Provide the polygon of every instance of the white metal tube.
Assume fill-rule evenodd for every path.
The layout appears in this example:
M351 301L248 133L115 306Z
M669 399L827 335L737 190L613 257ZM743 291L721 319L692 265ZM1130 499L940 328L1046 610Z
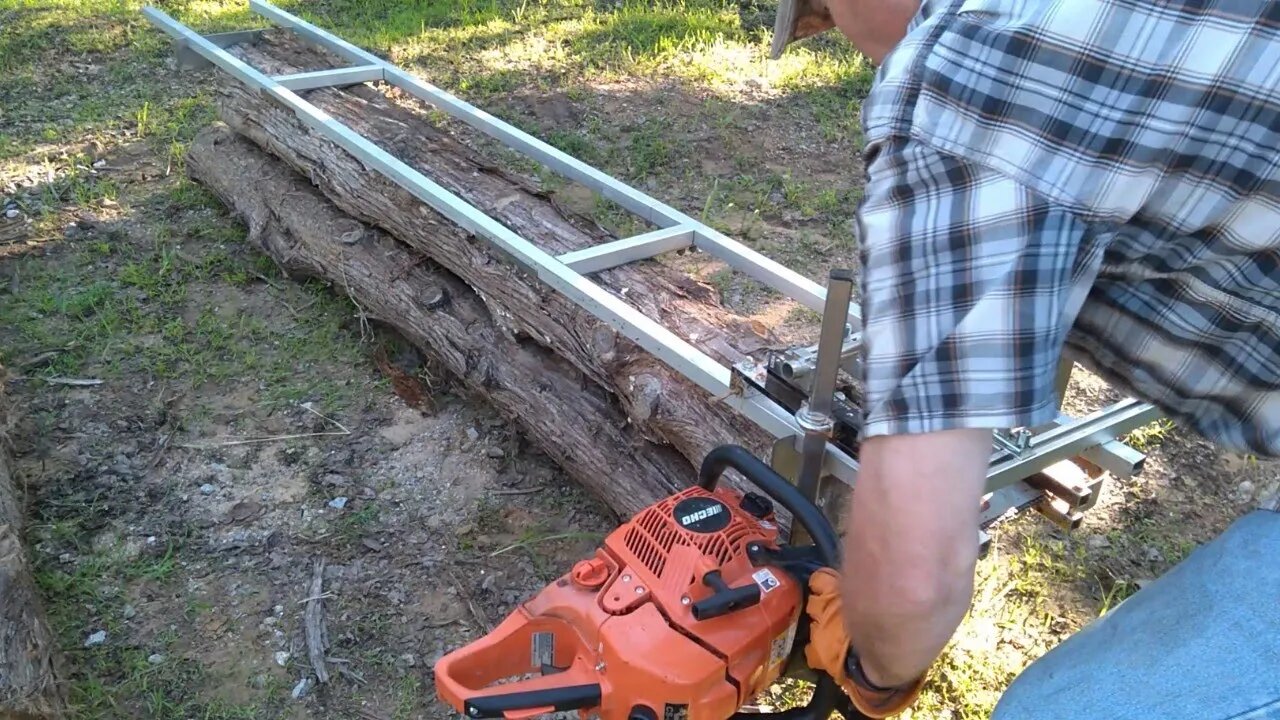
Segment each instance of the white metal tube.
M251 9L264 17L356 62L384 65L386 81L538 161L559 174L587 186L642 218L661 227L684 225L695 229L695 245L740 271L791 297L810 309L821 312L824 308L826 291L821 285L751 249L658 200L583 162L433 85L263 0L250 0ZM856 306L850 306L849 318L855 332L861 331L861 316Z
M579 273L590 274L691 246L693 242L693 230L687 227L676 226L585 248L558 256L558 260Z
M295 92L328 87L337 87L368 82L382 81L384 68L380 65L361 65L361 66L338 68L298 73L272 77L274 81L282 87Z

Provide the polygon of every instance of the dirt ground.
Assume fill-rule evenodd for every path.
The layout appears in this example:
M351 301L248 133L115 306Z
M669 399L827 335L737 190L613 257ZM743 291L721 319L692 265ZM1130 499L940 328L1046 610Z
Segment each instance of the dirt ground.
M183 145L211 116L199 74L171 75L163 45L134 15L137 8L68 0L42 8L0 0L0 42L11 78L0 91L0 356L21 421L10 434L33 509L29 531L40 586L62 647L77 718L442 718L450 715L434 696L431 665L444 652L480 634L593 547L619 521L483 406L461 392L431 362L365 319L352 301L320 283L294 283L243 243L243 229L181 171ZM407 18L391 5L318 6L312 10L440 83L817 279L832 265L857 262L850 219L859 194L856 109L867 71L838 49L764 76L734 62L759 51L753 7L698 3L676 23L660 9L554 2L515 24L511 3L457 3L463 21L437 21L428 7ZM1033 514L1002 524L979 570L975 606L909 718L981 718L1024 665L1164 571L1280 486L1280 464L1221 450L1163 423L1128 438L1151 456L1137 479L1110 482L1082 529L1068 535ZM681 265L716 288L728 304L773 325L811 328L813 318L714 263L684 258ZM323 604L331 682L313 687L303 621L308 602ZM590 209L603 225L629 229L622 213L526 167L567 205ZM1066 408L1080 415L1117 398L1102 383L1078 371ZM208 30L237 26L241 11L215 3L181 8ZM38 87L35 68L61 62ZM320 562L321 594L311 589Z

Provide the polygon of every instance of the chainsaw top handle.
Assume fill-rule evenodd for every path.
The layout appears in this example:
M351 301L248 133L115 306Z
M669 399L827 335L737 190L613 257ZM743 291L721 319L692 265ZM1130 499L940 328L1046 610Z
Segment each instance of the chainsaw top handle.
M839 567L839 539L825 515L793 485L748 450L737 445L723 445L712 450L704 459L699 472L698 485L708 491L713 491L726 469L733 468L792 513L795 522L799 522L808 532L823 564L834 568ZM826 720L837 707L842 692L833 678L824 672L817 671L819 676L815 689L807 705L773 713L735 713L730 720ZM846 715L852 720L860 714Z
M808 532L814 543L823 564L835 568L839 567L839 540L830 523L820 509L804 496L796 486L789 482L747 449L736 445L723 445L714 449L705 456L699 471L698 486L712 492L726 469L731 468L739 472L753 484L787 509L792 515Z

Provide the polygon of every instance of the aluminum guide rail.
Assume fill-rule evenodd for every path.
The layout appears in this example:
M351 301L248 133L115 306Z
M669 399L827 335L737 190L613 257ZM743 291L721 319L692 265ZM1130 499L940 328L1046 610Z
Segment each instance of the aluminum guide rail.
M1004 452L994 453L988 476L988 488L1000 487L1021 479L1060 460L1071 458L1094 446L1100 449L1120 435L1159 419L1161 414L1154 406L1130 398L1118 402L1068 424L1060 424L1049 430L1032 436L1028 452L1019 458Z
M143 12L151 22L242 82L261 91L295 112L299 119L405 189L456 224L491 241L529 271L700 386L778 439L803 434L790 413L756 392L735 394L730 390L731 370L487 215L358 134L276 81L241 61L159 10L148 7ZM824 470L850 484L856 476L857 463L846 454L828 450ZM322 44L360 63L373 58L326 34L328 41ZM399 85L387 66L382 65L387 81ZM264 4L255 4L255 8L271 8Z
M816 311L821 312L825 304L826 291L821 285L740 244L706 225L493 116L385 61L289 13L261 0L249 0L250 8L260 15L356 63L384 66L386 81L536 160L558 173L600 193L638 216L663 228L682 225L694 228L695 246ZM850 307L850 321L856 332L862 328L858 308Z
M142 9L150 22L173 38L180 56L205 60L294 112L300 120L461 227L488 240L525 269L778 439L798 442L804 432L790 412L754 389L738 389L731 370L584 276L682 248L696 247L817 312L825 309L826 288L727 237L691 217L582 162L368 52L262 0L248 0L252 11L351 62L353 66L270 77L233 56L223 48L256 37L259 30L203 37L154 7ZM539 162L560 175L581 183L658 227L650 232L554 257L297 95L304 90L379 81L391 84ZM1008 489L1017 496L1029 490L1020 480L1055 462L1088 451L1102 467L1132 468L1141 461L1141 455L1114 441L1116 437L1160 416L1153 407L1134 401L1124 401L1077 422L1060 419L1058 426L1033 437L1027 452L1017 456L997 451L993 456L986 490ZM826 450L823 471L852 485L856 478L858 462L831 445ZM846 314L856 342L862 321L855 303Z

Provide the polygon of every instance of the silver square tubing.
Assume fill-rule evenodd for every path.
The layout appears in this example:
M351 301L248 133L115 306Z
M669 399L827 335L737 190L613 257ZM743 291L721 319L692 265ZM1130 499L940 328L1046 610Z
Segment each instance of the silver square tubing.
M1146 456L1137 450L1118 441L1113 440L1086 449L1081 452L1081 457L1117 477L1123 479L1131 478L1142 470L1145 463Z
M379 65L362 65L357 66L298 73L273 77L272 79L282 87L295 92L328 87L341 87L369 82L377 82L383 79L383 68Z
M250 8L256 13L295 33L356 63L384 66L385 81L539 162L558 174L588 187L640 217L662 228L685 226L693 229L695 246L725 262L735 269L765 284L817 312L824 309L826 290L821 285L727 237L712 228L493 116L385 61L263 0L249 0ZM861 316L856 304L850 307L849 321L855 332L861 331Z
M675 226L586 248L561 255L556 258L571 269L583 274L591 274L640 260L654 257L660 254L691 247L694 239L694 230L686 226Z

